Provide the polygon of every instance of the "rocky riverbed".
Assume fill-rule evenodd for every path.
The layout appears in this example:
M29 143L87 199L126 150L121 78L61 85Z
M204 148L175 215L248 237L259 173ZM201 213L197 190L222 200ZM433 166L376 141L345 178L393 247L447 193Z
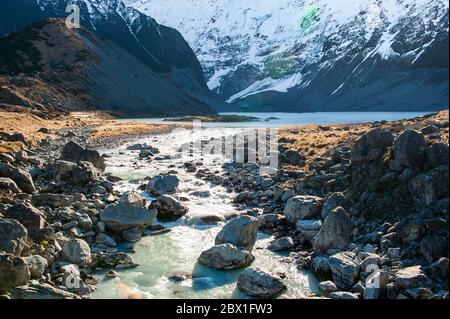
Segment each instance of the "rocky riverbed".
M1 134L3 142L24 144L21 150L8 149L0 154L0 295L5 298L182 298L279 297L292 298L377 299L448 298L448 112L407 121L387 122L348 126L320 126L308 129L290 128L282 131L279 149L280 168L275 175L261 175L259 163L234 163L218 155L204 154L186 159L178 148L185 142L186 131L154 136L113 148L96 150L83 129L30 146L23 135ZM204 145L221 135L239 133L235 130L211 130L202 137ZM314 136L315 142L304 146L304 136Z

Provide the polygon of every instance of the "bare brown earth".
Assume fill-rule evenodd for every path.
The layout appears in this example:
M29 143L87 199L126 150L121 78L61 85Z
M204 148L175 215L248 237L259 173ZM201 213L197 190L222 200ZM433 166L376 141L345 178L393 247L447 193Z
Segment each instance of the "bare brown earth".
M298 166L287 167L297 170L307 170L311 160L318 157L329 157L335 148L341 146L352 146L357 139L362 135L375 127L384 128L388 128L392 131L400 133L406 129L419 129L425 126L449 121L449 110L444 110L429 117L389 122L384 122L361 124L312 125L299 126L293 127L287 127L280 130L280 143L288 148L299 152L305 155L306 159L306 164L303 169ZM449 131L448 124L442 133L443 140L440 141L448 144L449 140Z
M50 119L44 119L26 111L22 110L21 112L12 112L0 111L0 132L4 132L10 134L21 133L29 143L33 145L44 139L49 137L56 138L64 131L72 130L76 131L83 130L87 132L89 142L99 145L104 142L126 138L138 137L144 135L160 134L170 132L176 125L161 124L161 125L141 123L136 121L122 122L118 122L111 116L107 114L99 112L75 112L68 115L59 115L58 117ZM10 142L0 141L0 152L17 152L23 148L20 142ZM48 129L50 133L38 132L42 128Z

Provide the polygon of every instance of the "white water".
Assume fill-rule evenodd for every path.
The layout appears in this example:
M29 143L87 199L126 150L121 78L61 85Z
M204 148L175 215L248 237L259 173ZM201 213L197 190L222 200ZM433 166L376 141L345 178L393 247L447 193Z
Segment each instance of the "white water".
M119 270L120 277L110 280L105 280L104 274L97 275L101 282L97 287L97 292L93 294L93 298L119 298L123 297L118 286L119 282L139 293L145 298L246 298L236 290L237 278L242 270L230 271L216 271L197 264L196 261L202 251L214 246L214 238L223 225L213 226L187 226L186 221L190 216L208 214L224 215L235 212L235 208L231 205L234 194L227 193L223 187L215 186L196 178L193 173L188 173L181 167L185 161L192 161L192 158L182 158L159 161L138 160L138 152L126 150L127 144L118 149L102 151L109 155L107 171L126 180L119 185L122 191L134 189L145 182L143 178L175 170L180 180L179 195L188 198L189 214L178 222L163 224L173 230L168 234L151 237L145 237L135 245L135 253L131 254L135 262L142 266L129 270ZM261 233L253 252L256 258L253 265L272 271L286 274L287 294L292 297L305 297L318 286L316 280L307 273L299 271L294 263L284 263L286 257L271 252L265 248L273 240L268 236ZM177 148L191 138L185 129L165 135L156 136L142 141L160 149L162 155L175 154ZM223 158L213 155L195 159L203 161L206 167L213 171L222 171ZM203 139L234 134L241 129L209 129L204 132ZM168 278L175 272L193 273L194 279L178 283L171 282ZM196 191L210 191L210 198L199 198L190 194Z
M180 180L179 195L188 198L189 213L186 217L174 223L164 224L173 230L168 234L152 237L145 237L135 245L135 253L131 254L135 262L141 265L137 268L129 270L118 270L120 276L112 280L106 279L102 273L97 276L101 281L93 295L94 298L123 298L122 291L118 288L119 284L124 284L145 298L247 298L236 289L236 281L242 270L230 271L216 271L195 263L201 252L213 246L215 236L223 225L212 227L186 225L186 219L193 215L210 214L224 215L236 211L231 204L234 194L227 193L223 187L215 186L196 178L193 173L187 173L182 167L184 162L193 160L192 158L173 158L163 161L138 160L138 152L126 150L127 144L117 149L102 151L110 156L107 161L108 166L107 171L124 179L120 186L121 191L137 189L139 185L145 183L144 178L175 170ZM270 252L266 248L272 239L266 235L260 234L253 253L256 259L253 265L274 272L280 272L286 275L285 283L288 287L286 295L293 298L304 298L317 289L317 282L311 274L299 270L293 262L286 262L287 257ZM421 115L417 113L380 113L370 116L365 113L350 118L347 113L329 113L326 119L320 117L318 113L314 113L313 118L321 123L336 123L363 122L388 119L399 119ZM182 144L191 141L190 130L176 130L170 134L155 136L138 142L145 142L160 149L162 155L173 155ZM243 130L235 127L237 123L232 123L231 128L224 124L216 128L208 128L203 131L202 139L235 134ZM217 155L207 155L194 159L196 161L203 160L204 166L212 171L221 171L224 159ZM171 282L168 278L175 272L186 272L194 274L194 279L178 283ZM272 114L250 114L263 118L271 116L279 117L283 124L305 124L303 120L292 123L292 115ZM210 198L199 198L190 194L196 191L210 191ZM254 123L240 123L241 126L252 127ZM310 117L308 121L314 123ZM263 122L268 126L268 122Z

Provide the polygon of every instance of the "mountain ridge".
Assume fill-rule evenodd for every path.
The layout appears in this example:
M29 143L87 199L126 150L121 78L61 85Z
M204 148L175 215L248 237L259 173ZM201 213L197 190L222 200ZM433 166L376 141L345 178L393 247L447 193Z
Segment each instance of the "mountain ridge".
M126 0L126 4L154 17L159 22L179 30L194 50L203 66L209 87L229 102L238 104L244 110L290 111L401 110L439 110L448 105L448 2L443 0L390 0L382 1L372 0L332 1L318 0L308 1L300 0L260 1L252 0L244 2L219 0L183 1L167 0Z
M18 30L19 26L29 25L48 17L65 18L70 14L65 12L68 3L79 5L81 16L81 26L97 37L96 41L103 41L100 51L105 65L99 70L95 64L90 64L92 74L98 72L105 77L103 86L97 78L95 86L87 86L98 107L122 112L160 116L166 115L215 114L215 109L226 105L207 88L199 62L187 43L175 29L158 25L154 19L126 6L120 0L72 0L18 0L14 2L15 6L4 0L0 0L2 10L0 28L3 34ZM33 4L27 16L19 16L17 8L29 4ZM112 63L116 51L131 64L131 70L123 63L116 59L116 64ZM137 73L148 82L136 81ZM130 70L136 73L130 75ZM110 48L116 47L115 51Z

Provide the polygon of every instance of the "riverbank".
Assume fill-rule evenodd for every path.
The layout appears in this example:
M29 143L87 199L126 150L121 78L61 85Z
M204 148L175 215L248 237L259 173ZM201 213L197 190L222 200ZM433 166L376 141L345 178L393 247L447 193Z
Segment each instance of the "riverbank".
M226 163L221 156L185 159L178 148L189 140L186 131L149 137L150 132L166 132L154 125L117 123L110 119L100 120L78 115L79 126L47 121L48 134L54 138L37 138L29 128L22 131L24 135L2 135L13 140L5 142L23 144L20 150L5 147L0 158L1 199L0 210L0 239L1 261L0 289L4 298L83 298L107 296L110 290L119 290L121 298L225 298L264 297L311 298L317 296L337 298L445 298L448 294L448 244L448 182L448 112L403 121L362 124L290 127L281 130L279 153L281 165L278 173L270 176L260 176L258 164ZM377 275L382 285L374 290L368 285L366 269L369 264L382 269ZM226 134L236 134L234 129L206 130L205 143ZM322 281L315 290L309 271ZM102 154L91 148L104 144L109 150L102 150ZM131 143L130 138L148 137ZM117 131L111 140L107 131ZM37 123L34 130L40 130L42 122Z

